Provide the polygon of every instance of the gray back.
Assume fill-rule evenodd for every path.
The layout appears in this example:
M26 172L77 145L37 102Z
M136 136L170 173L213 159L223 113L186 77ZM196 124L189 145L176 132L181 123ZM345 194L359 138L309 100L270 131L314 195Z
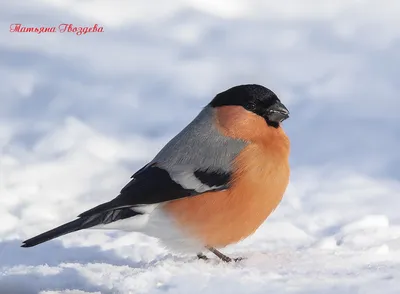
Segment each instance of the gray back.
M234 159L247 144L245 141L227 137L220 133L214 123L215 119L215 110L207 105L198 115L195 119L165 145L163 149L157 154L150 164L156 162L158 166L167 170L170 174L172 178L186 188L193 188L200 192L203 189L207 189L207 187L199 187L199 183L192 175L195 170L213 170L227 172L232 172L232 162Z

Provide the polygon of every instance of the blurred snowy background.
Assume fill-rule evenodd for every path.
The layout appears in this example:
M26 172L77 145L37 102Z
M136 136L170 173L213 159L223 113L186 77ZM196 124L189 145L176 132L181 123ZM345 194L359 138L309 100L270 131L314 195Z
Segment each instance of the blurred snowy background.
M310 0L252 0L211 1L201 0L142 1L66 0L29 0L0 2L0 293L271 293L399 293L400 285L400 83L400 1L349 0L326 1ZM291 182L283 202L257 233L240 244L227 248L223 252L250 257L244 263L232 265L210 264L167 252L154 239L138 234L90 231L76 233L31 249L19 249L20 241L72 219L82 211L115 196L131 175L148 160L175 134L190 121L215 94L236 84L258 83L272 89L290 109L292 117L283 124L292 142L291 164L292 170ZM10 33L9 28L12 23L41 27L70 23L76 26L104 26L104 32L78 36L71 33Z

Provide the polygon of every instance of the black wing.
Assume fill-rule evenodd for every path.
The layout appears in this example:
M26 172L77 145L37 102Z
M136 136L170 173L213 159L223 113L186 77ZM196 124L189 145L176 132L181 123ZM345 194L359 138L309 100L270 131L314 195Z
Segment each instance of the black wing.
M79 217L85 217L106 211L124 207L133 207L141 205L160 203L186 197L195 196L206 192L223 190L228 188L231 177L231 174L223 171L207 170L197 170L186 177L193 177L199 182L193 184L193 180L183 184L171 178L170 174L163 168L158 167L156 163L153 163L144 167L134 174L131 181L120 191L120 195L109 202L102 204L79 215ZM203 188L199 190L199 183Z

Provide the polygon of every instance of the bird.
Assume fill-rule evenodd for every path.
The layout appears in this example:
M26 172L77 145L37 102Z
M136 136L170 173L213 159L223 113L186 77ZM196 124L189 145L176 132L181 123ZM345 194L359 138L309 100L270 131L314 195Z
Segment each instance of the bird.
M211 252L223 261L228 262L242 260L224 255L220 250L231 244L237 243L252 235L279 205L289 183L290 173L289 157L290 153L290 141L282 126L282 122L289 117L289 111L273 91L259 84L241 84L232 87L214 96L208 104L201 108L197 116L174 137L164 145L151 161L135 172L123 187L115 198L81 213L76 219L22 242L21 247L31 247L64 235L84 229L110 229L128 232L140 232L159 239L165 248L183 253L189 253L201 259L209 259L203 252Z

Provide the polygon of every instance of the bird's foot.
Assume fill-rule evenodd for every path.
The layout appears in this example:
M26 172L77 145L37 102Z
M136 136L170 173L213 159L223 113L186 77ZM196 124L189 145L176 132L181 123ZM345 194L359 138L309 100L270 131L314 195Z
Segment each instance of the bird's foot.
M241 257L236 258L232 258L228 256L224 255L223 257L220 257L221 260L228 263L233 261L234 262L239 262L245 259Z
M209 260L209 258L207 256L200 252L200 253L197 254L197 258L200 260Z
M236 262L242 261L245 258L240 257L236 258L230 258L229 256L225 255L216 249L212 247L207 247L208 250L213 253L219 258L223 261L228 263L233 261Z

